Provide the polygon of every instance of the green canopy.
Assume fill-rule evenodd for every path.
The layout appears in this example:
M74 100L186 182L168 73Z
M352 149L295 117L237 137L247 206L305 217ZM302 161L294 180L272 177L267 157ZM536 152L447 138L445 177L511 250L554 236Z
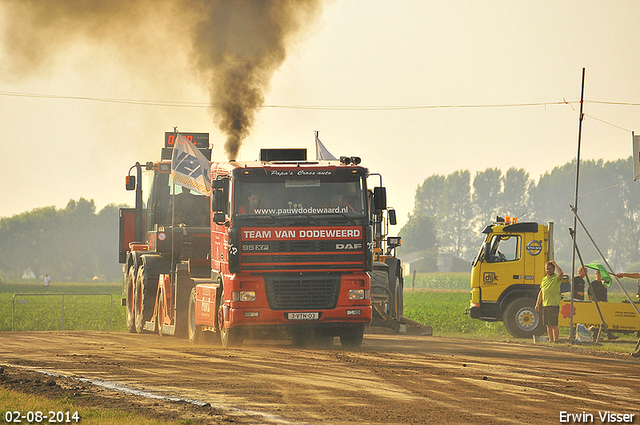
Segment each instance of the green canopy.
M585 267L596 270L600 271L601 276L603 281L603 284L608 287L610 287L612 279L611 278L608 272L603 265L602 265L598 263L592 263L585 265Z

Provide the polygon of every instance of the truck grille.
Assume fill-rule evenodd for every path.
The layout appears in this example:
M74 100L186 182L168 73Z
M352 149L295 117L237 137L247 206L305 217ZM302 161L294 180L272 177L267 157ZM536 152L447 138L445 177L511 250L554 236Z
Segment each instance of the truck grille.
M364 270L365 252L365 247L363 239L323 239L319 240L262 240L240 241L240 270L244 272L292 272L309 271L313 272L332 271L359 271Z
M328 253L324 254L299 254L277 255L261 255L257 256L247 255L243 255L242 260L242 271L272 271L293 270L307 270L311 269L320 270L333 270L337 269L350 270L361 270L363 262L363 254L337 254Z
M333 309L337 304L340 287L340 275L295 276L265 275L265 286L269 307L274 310L302 310Z

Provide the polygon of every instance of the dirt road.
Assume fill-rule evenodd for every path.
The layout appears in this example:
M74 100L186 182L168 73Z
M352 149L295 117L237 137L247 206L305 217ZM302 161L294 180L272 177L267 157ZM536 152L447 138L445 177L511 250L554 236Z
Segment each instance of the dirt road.
M224 349L213 346L193 346L182 340L154 335L134 335L122 332L0 332L0 385L25 391L64 395L90 404L141 410L154 417L189 418L204 423L270 423L491 424L501 423L562 424L562 414L593 414L593 423L600 423L599 411L633 415L633 423L640 424L640 361L627 355L605 354L573 347L532 345L519 342L488 342L449 338L388 335L366 335L362 349L346 351L337 344L329 349L297 349L284 342L260 342L237 349ZM34 374L35 370L48 372L54 375Z

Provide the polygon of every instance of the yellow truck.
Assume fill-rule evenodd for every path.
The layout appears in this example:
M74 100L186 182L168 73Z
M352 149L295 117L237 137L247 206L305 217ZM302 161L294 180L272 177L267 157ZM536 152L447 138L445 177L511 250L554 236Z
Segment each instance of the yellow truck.
M470 302L469 314L473 318L488 321L503 321L506 330L514 337L525 338L544 334L546 330L542 325L538 314L534 307L539 289L539 285L544 273L544 262L553 259L553 223L541 224L534 222L519 222L514 218L506 217L486 226L482 232L485 236L479 251L472 264ZM608 330L619 331L640 331L640 318L633 305L627 302L619 303L607 303L598 303ZM602 322L594 301L573 301L574 314L573 319L574 326L578 323L588 326L600 327ZM571 302L567 293L560 305L559 326L570 327ZM570 292L569 278L565 275L563 281L563 292Z

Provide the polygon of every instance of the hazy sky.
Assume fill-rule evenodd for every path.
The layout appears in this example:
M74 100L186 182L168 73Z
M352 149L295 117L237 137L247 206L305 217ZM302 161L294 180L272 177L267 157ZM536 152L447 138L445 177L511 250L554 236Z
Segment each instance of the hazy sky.
M631 156L631 130L640 133L640 1L372 1L340 0L324 3L318 18L307 26L300 41L289 49L287 59L271 79L271 87L251 133L243 145L238 159L257 159L259 147L306 147L314 158L314 130L333 155L359 155L369 170L382 173L389 196L402 224L412 209L416 187L428 176L467 169L473 174L489 167L526 169L534 179L576 157L582 67L586 73L582 158L614 160ZM108 203L133 203L133 193L124 191L124 176L136 161L158 160L164 133L177 126L180 131L210 132L215 158L224 161L223 138L206 106L210 96L191 70L187 53L179 42L180 24L154 19L142 35L127 41L140 51L123 53L108 40L77 37L57 49L37 73L0 74L0 126L3 135L0 162L0 216L9 216L43 206L64 207L70 199L94 199L99 210ZM55 96L114 100L154 101L153 105L61 98ZM0 67L9 68L14 58L0 45ZM0 0L0 31L7 21L1 14L6 0ZM23 94L50 95L54 97L28 97ZM626 102L624 106L596 102ZM161 100L173 106L157 106ZM189 101L190 107L174 106Z

